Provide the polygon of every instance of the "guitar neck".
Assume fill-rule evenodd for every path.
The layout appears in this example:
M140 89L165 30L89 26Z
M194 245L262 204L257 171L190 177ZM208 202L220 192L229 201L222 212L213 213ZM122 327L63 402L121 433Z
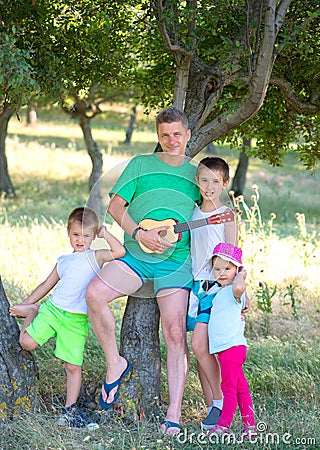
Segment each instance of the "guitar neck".
M190 230L208 225L208 221L205 217L204 219L200 219L188 222L180 223L175 224L173 228L175 233L179 233L184 232Z

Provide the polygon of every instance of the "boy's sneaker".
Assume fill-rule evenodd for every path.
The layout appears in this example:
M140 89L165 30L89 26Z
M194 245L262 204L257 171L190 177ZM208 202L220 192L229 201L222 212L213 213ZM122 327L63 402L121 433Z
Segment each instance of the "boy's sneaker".
M242 435L242 439L247 441L251 441L251 440L256 438L257 436L257 430L255 426L245 426Z
M219 435L230 434L230 429L227 427L225 427L220 425L216 425L208 431L208 434L214 434Z
M91 422L86 418L82 411L77 408L76 404L72 404L72 405L66 408L62 408L62 415L57 421L58 426L65 426L69 428L83 429L85 428L89 431L97 430L99 427L98 423Z
M201 422L201 428L204 430L209 430L215 426L218 421L221 414L221 409L217 408L218 407L213 406L210 412L206 418Z

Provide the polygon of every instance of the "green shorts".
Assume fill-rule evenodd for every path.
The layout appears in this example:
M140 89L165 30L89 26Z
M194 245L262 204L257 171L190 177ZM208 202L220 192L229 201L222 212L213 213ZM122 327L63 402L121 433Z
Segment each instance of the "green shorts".
M89 320L87 315L83 314L73 313L62 310L54 305L50 300L41 305L39 309L39 313L32 322L26 329L31 338L41 346L51 338L56 338L56 344L54 352L55 356L71 364L82 366L85 343L89 330Z
M157 294L160 290L172 288L191 290L193 279L190 265L167 259L160 262L158 258L155 258L153 263L141 261L133 256L127 251L124 257L118 259L128 265L140 278L143 284L152 279L154 283L154 293Z

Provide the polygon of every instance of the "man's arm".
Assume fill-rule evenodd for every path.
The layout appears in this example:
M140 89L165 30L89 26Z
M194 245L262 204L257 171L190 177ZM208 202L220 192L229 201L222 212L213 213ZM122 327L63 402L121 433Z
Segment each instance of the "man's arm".
M127 202L123 198L116 194L113 194L109 203L108 212L115 220L124 231L132 236L133 232L137 229L139 225L134 221L128 213L125 206ZM160 237L159 232L167 229L169 227L164 226L158 227L151 230L147 230L139 229L135 234L134 238L145 246L151 250L156 253L162 253L169 247L174 246L170 242Z

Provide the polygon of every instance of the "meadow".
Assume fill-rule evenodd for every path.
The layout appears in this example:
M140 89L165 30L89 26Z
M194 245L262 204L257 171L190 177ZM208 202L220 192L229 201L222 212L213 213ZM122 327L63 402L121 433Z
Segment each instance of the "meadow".
M143 422L130 423L110 413L91 411L92 417L100 421L100 429L90 433L58 428L54 421L63 403L65 379L62 363L52 356L53 343L49 343L34 352L39 370L39 387L43 400L43 413L22 417L13 423L2 424L0 430L0 449L129 449L133 450L217 448L302 449L320 448L319 395L320 292L318 277L320 268L319 209L320 174L305 171L294 154L286 155L283 167L272 167L256 158L250 161L244 198L234 204L243 211L239 219L241 244L248 273L248 290L252 308L245 318L249 348L245 369L254 403L259 433L255 443L241 443L241 422L238 413L232 426L232 442L217 442L201 434L199 423L206 412L193 356L184 395L182 423L185 429L179 439L161 435L158 418L149 418ZM39 111L36 127L25 127L23 111L20 122L14 117L10 123L7 150L9 172L17 194L16 198L2 198L0 204L1 276L10 304L19 303L51 271L58 255L70 251L65 225L68 214L74 207L85 204L88 194L88 179L90 172L90 159L86 152L79 125L61 112ZM128 114L127 109L120 106L109 111L92 124L93 135L103 153L104 169L104 193L106 200L108 189L121 171L124 163L134 154L153 151L156 141L152 118L145 118L140 110L131 145L123 145ZM88 340L83 371L84 383L90 388L100 386L105 374L104 357L92 331ZM226 159L234 172L237 162L237 152L226 145L217 147L218 155ZM119 329L126 299L120 299L113 306ZM162 368L162 397L164 408L167 400L165 359ZM109 223L110 230L121 239L123 234L117 225ZM207 155L201 151L196 160Z

